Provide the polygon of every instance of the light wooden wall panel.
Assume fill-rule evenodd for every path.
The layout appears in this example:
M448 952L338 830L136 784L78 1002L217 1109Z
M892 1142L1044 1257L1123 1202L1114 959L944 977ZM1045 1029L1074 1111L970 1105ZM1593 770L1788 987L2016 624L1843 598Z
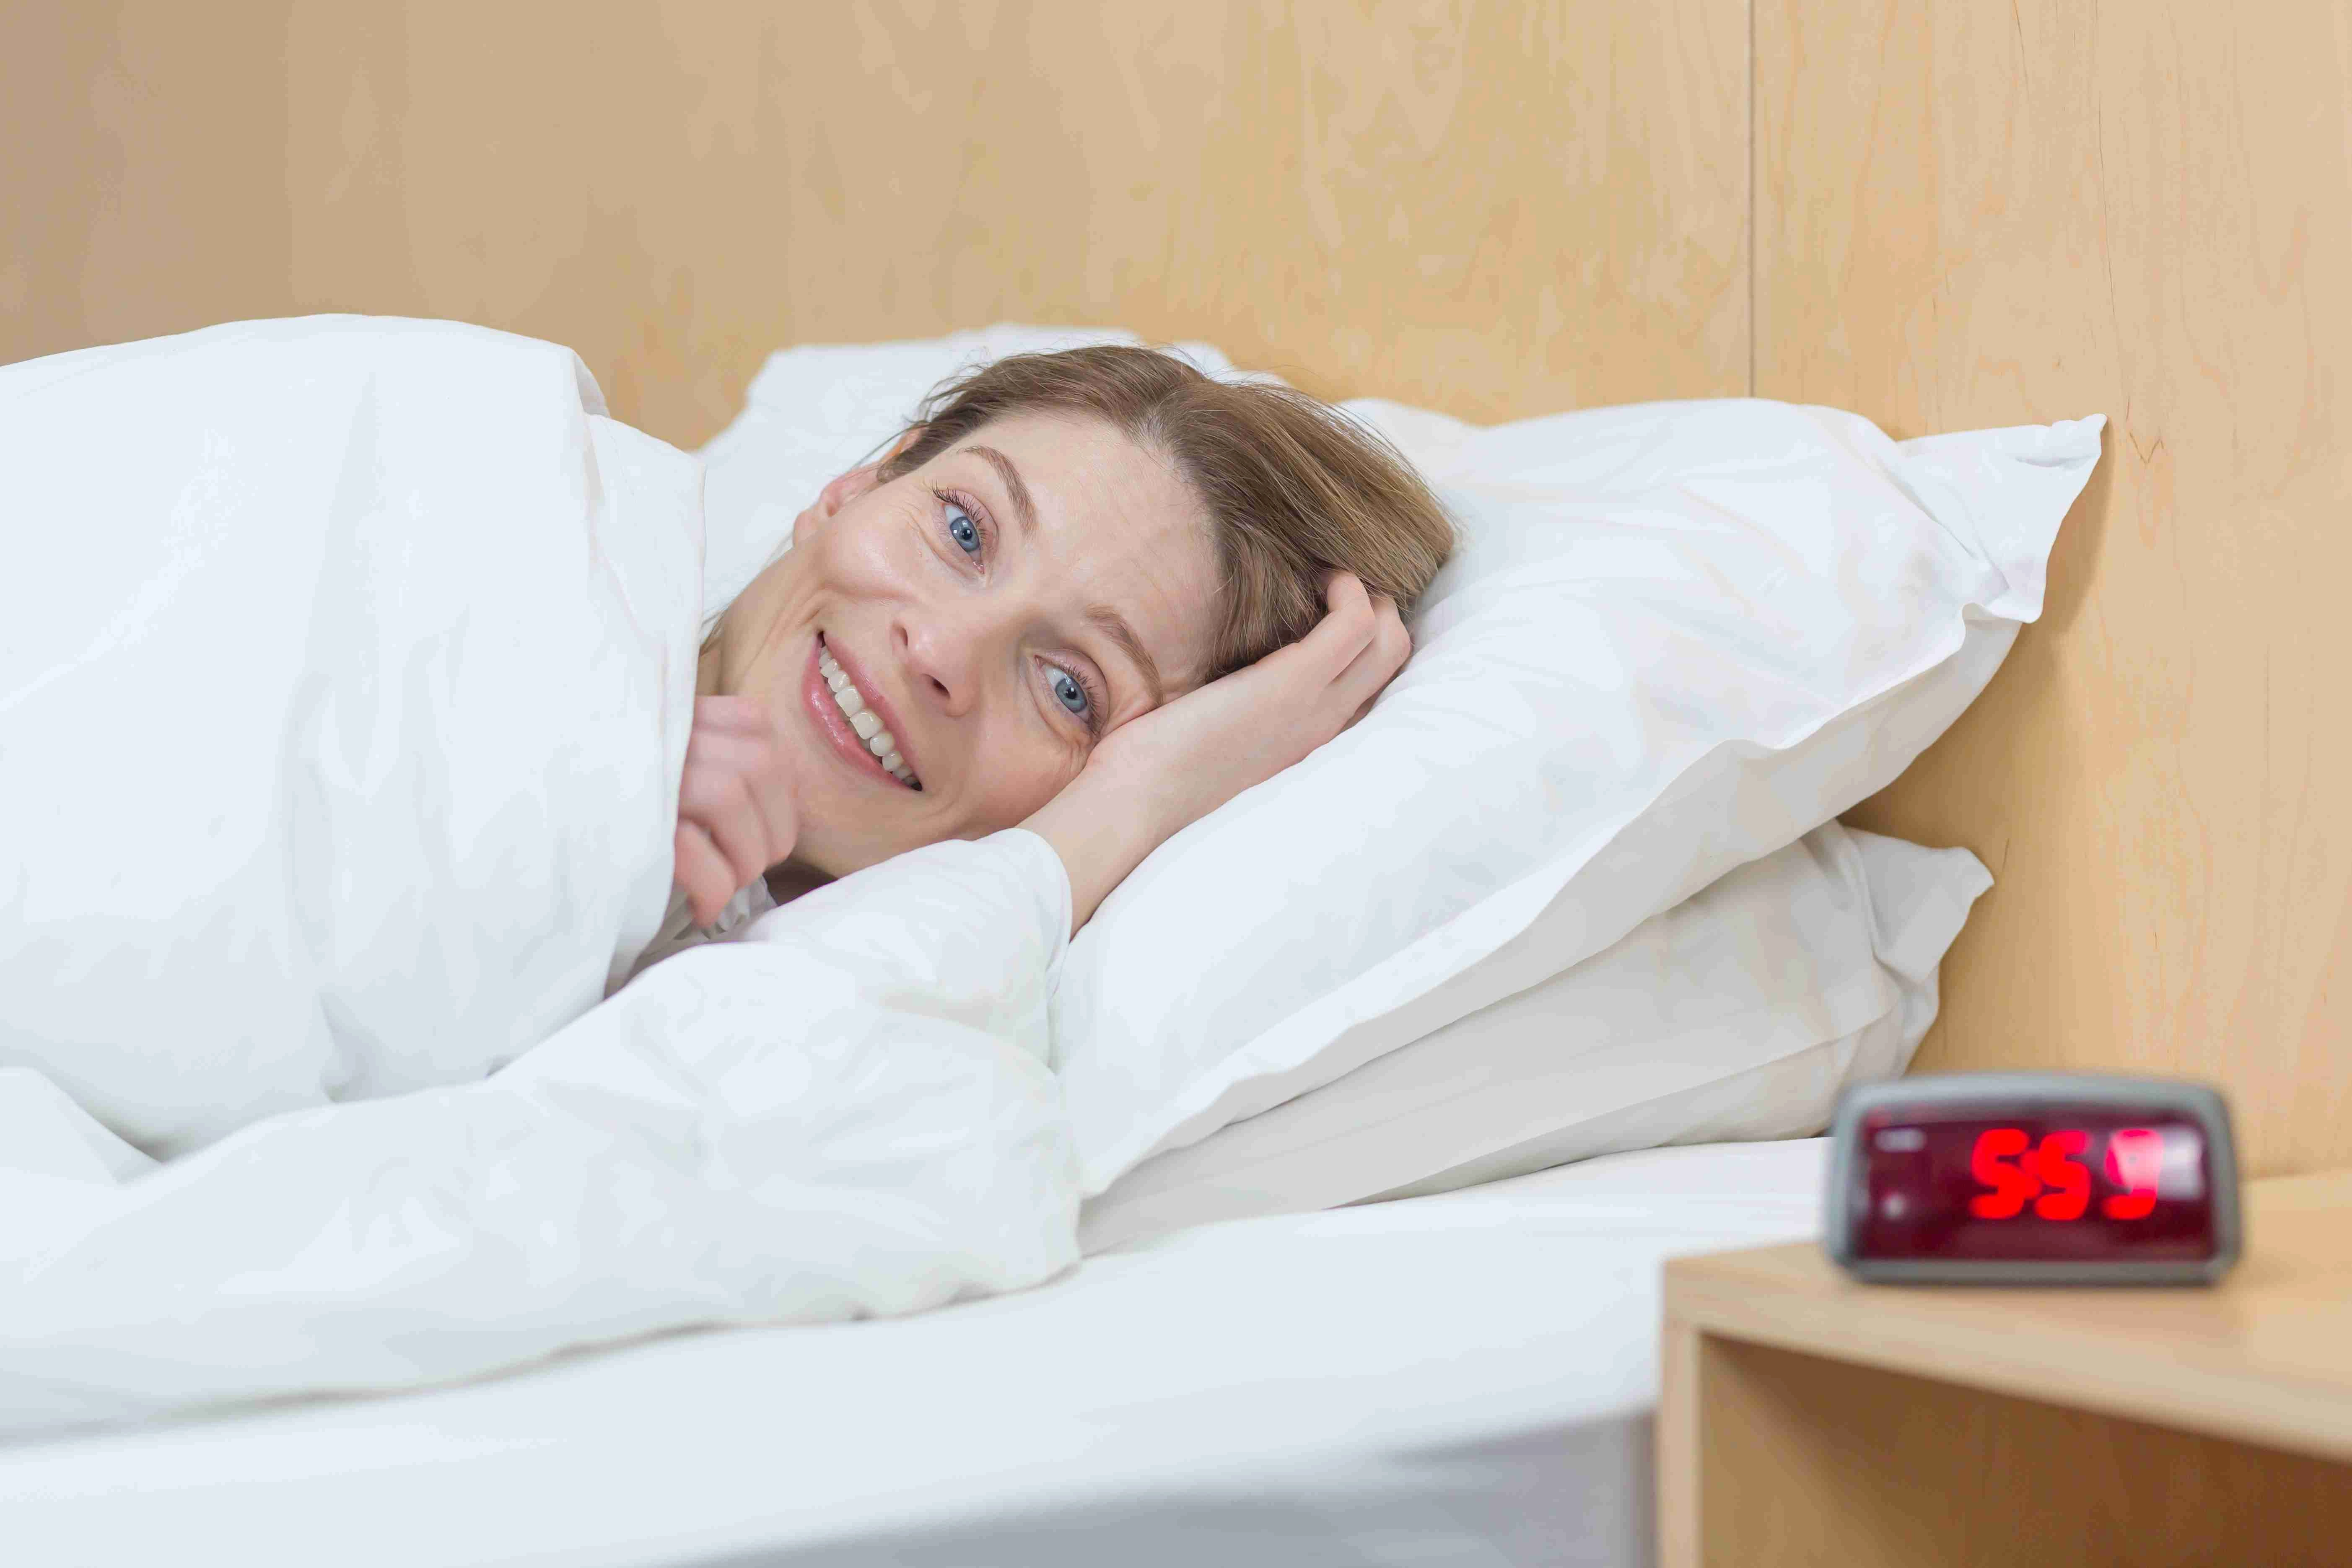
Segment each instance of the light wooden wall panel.
M341 4L341 0L121 1L11 12L0 30L0 132L45 155L0 166L0 361L242 316L341 310L454 316L551 338L579 348L621 414L673 440L697 443L730 416L761 357L784 342L915 336L1003 319L1130 325L1152 336L1202 336L1328 394L1381 393L1486 419L1583 404L1744 392L1748 367L1747 8L1737 0L1659 10L1641 0L1531 5L1376 0L1376 4L877 0L820 5Z
M214 7L34 3L0 7L0 362L247 317L284 313L291 300L285 274L289 217L281 175L289 135L279 51L286 29L285 4L236 3Z
M2213 1075L2233 1089L2259 1171L2352 1160L2352 747L2339 672L2352 668L2352 617L2336 609L2352 492L2344 392L2352 375L2352 23L2344 5L1797 0L1559 4L850 0L839 5L342 5L325 0L114 0L0 16L0 361L247 316L336 309L455 316L577 346L624 416L683 444L717 429L765 353L782 342L919 335L1001 319L1129 324L1160 337L1202 336L1327 394L1381 393L1482 418L1656 396L1736 394L1758 394L1857 407L1900 434L2106 411L2108 457L2059 543L2048 615L1950 737L1859 820L1982 852L2000 878L1947 966L1945 1016L1920 1065L2134 1066Z
M1760 0L1757 16L1758 395L1855 407L1899 435L2107 413L2104 466L2059 540L2044 621L2027 630L1990 692L1907 776L1857 815L1868 826L1978 849L1999 877L1945 967L1944 1015L1918 1066L2140 1068L2214 1078L2231 1089L2257 1173L2352 1163L2352 30L2344 5L2166 0L2120 6L2044 0L1991 6L1916 0Z

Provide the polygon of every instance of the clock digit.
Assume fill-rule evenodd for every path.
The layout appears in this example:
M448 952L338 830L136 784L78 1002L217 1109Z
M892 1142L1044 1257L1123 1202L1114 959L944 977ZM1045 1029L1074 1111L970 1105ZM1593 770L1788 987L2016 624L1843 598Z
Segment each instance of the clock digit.
M2153 1212L2157 1199L2158 1180L2163 1162L2163 1134L2152 1129L2122 1129L2110 1135L2105 1162L2109 1178L2126 1192L2105 1198L2102 1207L2106 1217L2122 1220L2144 1218Z
M2038 1179L2011 1161L2027 1151L2031 1142L2023 1130L2013 1128L1990 1128L1979 1134L1971 1154L1970 1171L1975 1179L1991 1191L1970 1199L1971 1213L1981 1218L1999 1219L2015 1217L2042 1187Z
M2035 1172L2048 1189L2033 1205L2037 1216L2053 1221L2079 1220L2087 1209L2090 1192L2090 1171L2073 1156L2083 1153L2089 1141L2086 1131L2068 1129L2047 1133L2036 1150L2033 1162Z

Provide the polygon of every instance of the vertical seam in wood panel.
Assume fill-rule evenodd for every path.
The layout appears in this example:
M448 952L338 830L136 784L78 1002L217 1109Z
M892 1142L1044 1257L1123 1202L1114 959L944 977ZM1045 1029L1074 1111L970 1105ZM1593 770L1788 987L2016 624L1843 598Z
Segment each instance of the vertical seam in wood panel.
M1747 0L1746 132L1747 205L1746 234L1748 284L1748 356L1746 394L1751 398L1757 395L1758 345L1759 324L1758 310L1760 238L1758 228L1758 184L1759 153L1757 132L1758 73L1756 0Z

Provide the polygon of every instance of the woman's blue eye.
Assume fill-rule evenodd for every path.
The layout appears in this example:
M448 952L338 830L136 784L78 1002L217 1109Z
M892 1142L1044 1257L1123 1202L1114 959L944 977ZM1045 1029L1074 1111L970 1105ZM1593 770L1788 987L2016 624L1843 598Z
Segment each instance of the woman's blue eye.
M1056 699L1075 716L1086 717L1090 706L1090 700L1083 686L1067 671L1056 669L1053 671L1052 689Z
M968 555L978 555L981 550L982 536L975 521L962 507L951 500L944 504L949 533L957 543Z

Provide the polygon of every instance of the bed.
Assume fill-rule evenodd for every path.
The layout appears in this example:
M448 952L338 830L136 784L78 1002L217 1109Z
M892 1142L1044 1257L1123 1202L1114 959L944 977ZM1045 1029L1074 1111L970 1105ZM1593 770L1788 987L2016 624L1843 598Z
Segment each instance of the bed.
M0 361L250 317L334 310L464 318L577 346L623 418L686 447L716 432L774 346L919 336L1003 320L1129 326L1165 339L1203 338L1326 396L1383 395L1480 420L1653 398L1756 395L1860 410L1896 437L2109 411L2106 460L2060 537L2048 609L1969 714L1853 822L1981 855L1999 880L1953 952L1921 1068L2053 1067L2195 1074L2231 1094L2249 1175L2289 1173L2352 1161L2352 838L2333 826L2352 778L2352 736L2328 671L2352 666L2352 621L2339 613L2352 300L2326 281L2351 274L2352 55L2342 17L2319 7L2250 26L2205 5L1938 7L1906 0L1525 8L1123 5L1078 20L999 5L820 7L786 26L751 4L615 13L583 29L558 6L408 6L397 21L296 4L227 26L178 6L138 1L16 23L0 60L0 125L50 153L0 173L0 207L44 217L0 263ZM23 1562L136 1562L234 1536L241 1562L767 1563L1645 1561L1656 1258L1805 1230L1819 1154L1801 1143L1627 1155L1452 1195L1207 1227L1099 1258L1040 1292L890 1324L668 1339L458 1389L0 1451L0 1527ZM1175 1359L1103 1343L1116 1325L1247 1323ZM1102 1355L1098 1378L1023 1379L1019 1348L1078 1342ZM816 1418L787 1427L746 1392L794 1378Z
M1443 1195L1210 1226L1098 1256L1045 1289L893 1321L672 1336L444 1390L307 1406L0 1452L0 1507L16 1562L152 1562L194 1541L235 1539L241 1565L557 1563L585 1568L848 1568L854 1564L1539 1563L1618 1565L1648 1562L1659 1262L1680 1253L1795 1238L1813 1231L1824 1172L1821 1140L1643 1151Z

